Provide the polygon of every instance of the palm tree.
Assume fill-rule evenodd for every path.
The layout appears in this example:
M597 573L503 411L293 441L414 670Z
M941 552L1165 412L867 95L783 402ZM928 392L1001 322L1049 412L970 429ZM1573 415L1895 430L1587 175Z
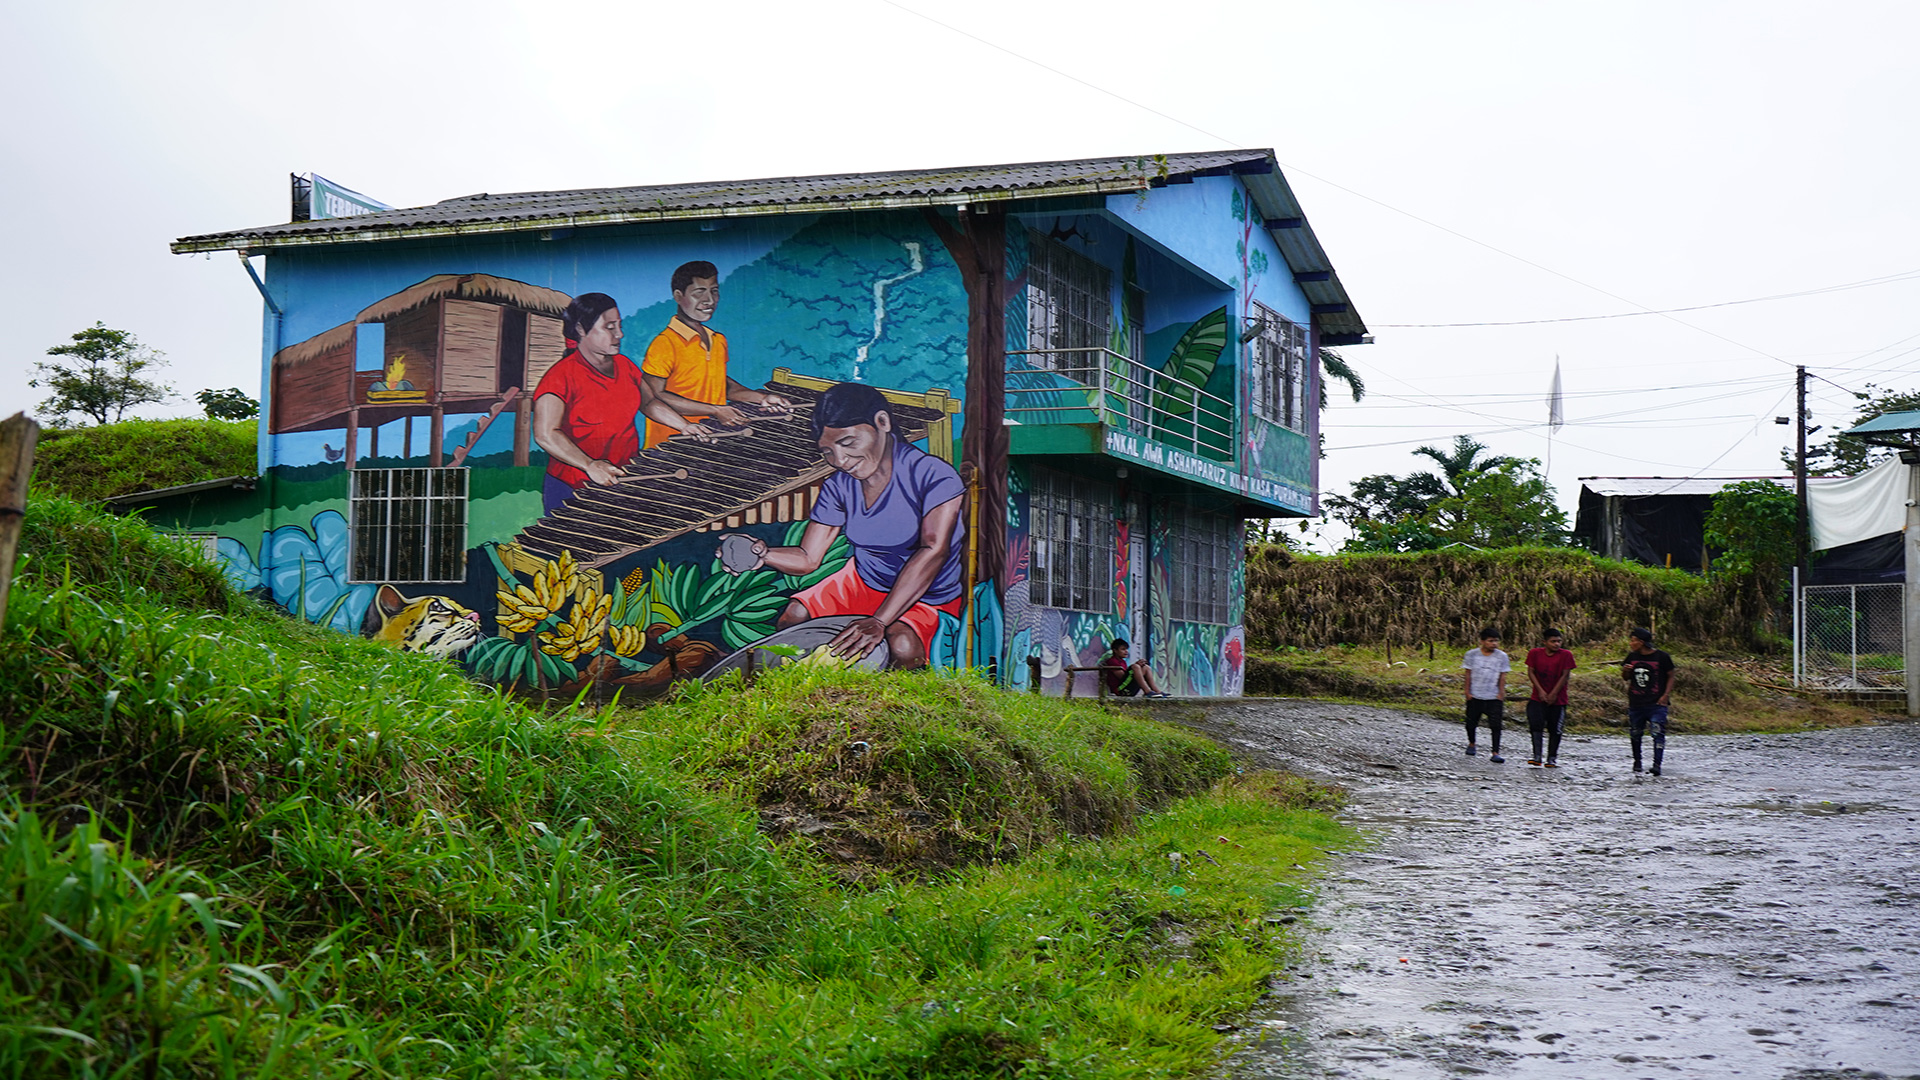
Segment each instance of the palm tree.
M1320 381L1318 406L1323 411L1328 405L1328 378L1337 379L1346 384L1355 403L1361 401L1366 393L1363 379L1344 359L1338 352L1330 348L1322 348L1320 352L1322 370L1327 377Z
M1457 496L1465 493L1461 481L1468 475L1506 466L1519 466L1524 464L1523 460L1510 456L1500 455L1483 458L1479 457L1488 447L1465 435L1455 435L1452 453L1448 453L1431 446L1420 446L1412 453L1432 458L1440 467L1445 485Z

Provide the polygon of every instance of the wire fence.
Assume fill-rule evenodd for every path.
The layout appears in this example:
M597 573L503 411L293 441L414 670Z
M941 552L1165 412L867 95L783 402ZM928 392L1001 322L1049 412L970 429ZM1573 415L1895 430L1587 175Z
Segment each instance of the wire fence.
M1897 692L1905 688L1902 584L1806 586L1801 589L1797 623L1798 683L1813 689L1846 692L1869 691Z

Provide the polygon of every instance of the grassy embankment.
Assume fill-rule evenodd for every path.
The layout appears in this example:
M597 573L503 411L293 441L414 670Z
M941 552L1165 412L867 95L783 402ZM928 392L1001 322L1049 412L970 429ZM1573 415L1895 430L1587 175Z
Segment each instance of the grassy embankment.
M115 424L43 431L36 449L35 486L48 492L59 492L83 501L96 502L120 495L234 476L253 475L257 470L256 421L231 422L200 419L130 420Z
M1299 865L1344 836L1318 807L1327 794L1273 775L1238 776L1218 748L1179 731L1086 706L1002 694L969 679L786 668L749 690L719 687L649 710L539 713L464 681L451 667L306 626L237 597L193 551L144 527L58 500L36 502L0 651L0 760L8 790L0 822L0 1076L569 1076L765 1077L1154 1076L1193 1074L1213 1060L1216 1022L1250 1003L1290 944L1272 914L1304 903Z
M1517 670L1542 627L1559 628L1582 665L1570 682L1569 729L1591 733L1624 728L1624 695L1615 663L1625 654L1628 628L1649 625L1678 666L1672 716L1676 732L1782 731L1871 723L1883 710L1793 691L1785 644L1764 639L1756 597L1745 584L1611 560L1570 549L1455 550L1408 555L1302 556L1268 545L1249 559L1247 581L1248 693L1334 698L1415 708L1457 720L1462 696L1459 658L1486 624L1500 627ZM1526 676L1519 670L1509 680L1510 695L1525 698Z

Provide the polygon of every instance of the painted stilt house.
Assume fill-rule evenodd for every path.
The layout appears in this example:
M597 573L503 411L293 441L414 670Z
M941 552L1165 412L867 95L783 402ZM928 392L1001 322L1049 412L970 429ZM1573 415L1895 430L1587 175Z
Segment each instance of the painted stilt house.
M1249 150L849 175L461 197L426 206L180 238L175 253L237 250L248 262L266 305L259 480L153 501L156 517L208 537L236 580L303 618L450 658L486 679L544 692L644 690L794 656L836 639L870 665L984 668L1005 685L1060 691L1123 636L1178 695L1238 695L1243 681L1243 522L1316 513L1318 349L1370 339L1269 150Z

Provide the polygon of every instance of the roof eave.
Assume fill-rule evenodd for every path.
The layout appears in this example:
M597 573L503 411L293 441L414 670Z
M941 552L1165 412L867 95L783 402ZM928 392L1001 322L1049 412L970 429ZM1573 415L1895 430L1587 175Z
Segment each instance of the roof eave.
M956 206L1046 198L1137 193L1150 187L1145 178L1126 178L1047 186L1043 188L996 189L909 196L885 196L654 210L627 210L598 214L567 214L509 220L437 225L402 225L267 236L227 233L183 238L170 244L171 253L182 254L232 250L260 253L277 249L319 246L345 243L517 233L638 223L945 206Z
M1324 344L1338 345L1363 344L1372 339L1282 172L1277 168L1270 172L1245 174L1242 178L1263 223L1288 265L1296 283L1306 297Z
M134 503L144 503L166 498L217 490L230 490L251 491L256 489L258 477L249 475L226 477L200 482L120 495L101 500L109 509L118 512Z

